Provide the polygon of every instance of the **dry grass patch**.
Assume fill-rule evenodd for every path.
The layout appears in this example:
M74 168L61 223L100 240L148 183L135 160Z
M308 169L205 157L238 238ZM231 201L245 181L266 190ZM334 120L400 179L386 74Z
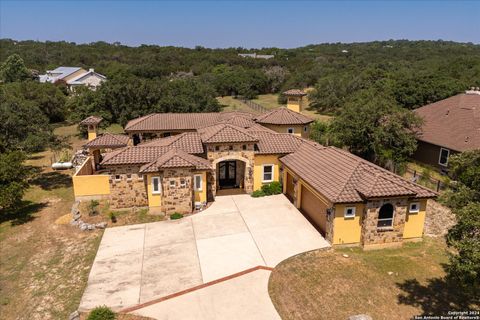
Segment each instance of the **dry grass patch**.
M70 171L53 171L50 167L53 151L46 151L31 156L27 162L36 172L24 197L24 202L17 210L7 215L0 215L0 234L1 248L0 271L0 319L66 319L71 312L76 310L85 287L88 275L100 242L102 231L83 232L67 224L54 223L69 213L73 202L73 192ZM76 125L56 128L55 133L66 139L74 147L83 144L76 136Z
M454 288L448 286L443 279L444 273L442 265L448 261L443 240L426 238L423 243L408 243L399 249L387 249L375 251L363 251L358 248L310 252L293 257L281 263L272 273L269 284L269 290L273 303L283 319L345 319L354 314L368 314L375 319L410 319L415 315L444 312L448 310L464 310L478 306L465 306ZM342 256L347 253L348 259Z
M217 97L218 102L222 105L224 106L222 110L223 112L227 112L236 111L242 112L259 113L259 112L251 108L247 105L245 104L241 101L231 96L225 96L223 97Z

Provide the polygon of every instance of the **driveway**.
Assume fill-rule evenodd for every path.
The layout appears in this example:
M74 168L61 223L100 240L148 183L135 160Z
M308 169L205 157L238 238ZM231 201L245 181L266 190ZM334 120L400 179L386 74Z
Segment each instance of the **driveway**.
M256 198L246 195L216 196L216 201L205 211L179 220L120 227L106 229L88 279L88 283L80 304L80 310L87 310L104 304L118 310L142 304L232 275L257 266L275 267L282 260L302 252L330 246L284 195ZM177 310L196 310L190 305L185 305L186 309L179 306L185 301L196 304L198 313L194 318L203 318L199 315L204 313L206 319L212 319L212 314L222 314L218 305L213 300L220 301L230 296L222 296L221 292L232 292L231 297L241 295L234 300L239 312L247 310L240 301L247 299L249 305L257 306L259 317L271 313L278 317L269 299L267 286L269 271L262 269L182 295L135 312L141 314L152 315L159 319L168 319L172 309L165 306L175 301ZM234 309L225 307L226 316ZM191 313L184 318L192 318ZM178 314L175 319L183 318Z

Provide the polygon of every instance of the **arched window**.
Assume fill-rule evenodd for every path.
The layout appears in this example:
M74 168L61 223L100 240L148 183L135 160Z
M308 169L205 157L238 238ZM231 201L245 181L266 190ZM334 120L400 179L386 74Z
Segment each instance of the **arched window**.
M393 226L393 222L394 208L392 204L388 203L385 203L380 209L378 219L377 227L382 228L388 227L392 227Z

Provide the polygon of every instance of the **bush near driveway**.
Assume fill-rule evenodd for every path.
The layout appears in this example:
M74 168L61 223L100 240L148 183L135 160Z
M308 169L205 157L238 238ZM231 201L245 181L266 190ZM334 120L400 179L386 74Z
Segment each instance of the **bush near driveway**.
M88 320L115 320L116 316L114 312L109 308L105 306L101 306L93 309L90 313L87 319Z
M267 184L263 185L260 189L253 192L251 196L254 197L261 197L271 195L281 194L283 190L282 186L280 182L274 181L274 182Z

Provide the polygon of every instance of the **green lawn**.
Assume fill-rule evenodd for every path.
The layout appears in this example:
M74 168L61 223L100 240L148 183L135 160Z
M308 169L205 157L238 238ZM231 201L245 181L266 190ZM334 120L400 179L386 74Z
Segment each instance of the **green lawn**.
M410 319L415 315L434 313L438 315L449 310L463 310L480 307L476 305L466 305L456 289L445 282L443 264L447 263L446 247L442 239L426 238L422 243L405 243L402 248L371 251L364 251L359 248L346 248L327 251L315 251L298 255L282 262L273 270L269 283L269 291L273 302L282 319L347 319L350 315L361 314L368 314L375 319Z

